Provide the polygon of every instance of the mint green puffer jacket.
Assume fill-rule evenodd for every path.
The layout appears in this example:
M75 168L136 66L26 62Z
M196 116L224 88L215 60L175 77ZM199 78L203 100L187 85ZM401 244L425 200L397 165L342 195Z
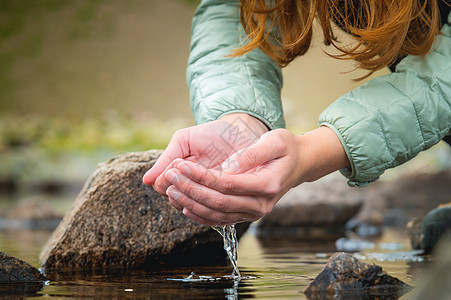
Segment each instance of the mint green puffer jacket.
M425 57L408 56L399 63L395 72L372 80L336 100L319 116L319 125L325 125L334 130L340 139L351 163L351 169L339 170L349 179L348 184L356 186L364 186L378 178L386 169L395 167L413 158L421 151L429 148L451 133L451 26L444 25L431 50ZM226 114L237 112L244 112L261 119L270 129L281 128L285 126L280 98L280 91L282 87L282 74L276 63L261 51L257 49L243 56L232 58L226 55L245 41L245 34L240 21L239 12L239 1L215 0L203 0L199 6L193 20L191 48L187 71L187 80L190 90L190 102L197 124L213 121ZM448 23L451 23L451 13L448 17Z

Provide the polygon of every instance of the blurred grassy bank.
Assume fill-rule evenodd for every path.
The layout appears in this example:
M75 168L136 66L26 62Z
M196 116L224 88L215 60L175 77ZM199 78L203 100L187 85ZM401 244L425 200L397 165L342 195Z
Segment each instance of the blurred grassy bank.
M172 133L179 128L185 125L183 121L172 120L165 123L160 122L156 123L142 122L138 120L115 115L94 119L88 119L77 121L52 118L47 119L38 116L33 118L5 117L0 120L0 180L10 180L22 182L75 180L79 181L88 176L97 162L103 161L119 153L152 149L161 149L166 146Z
M184 73L187 61L191 19L198 1L182 0L159 1L155 0L69 1L49 0L6 0L0 2L0 195L10 190L33 189L37 182L76 182L79 186L93 170L98 162L104 161L119 153L165 147L175 130L192 124Z

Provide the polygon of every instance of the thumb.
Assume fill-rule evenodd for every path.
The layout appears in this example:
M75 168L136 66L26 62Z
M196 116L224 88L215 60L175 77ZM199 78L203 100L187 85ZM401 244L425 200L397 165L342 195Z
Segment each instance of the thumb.
M148 185L154 185L156 180L176 158L184 158L189 156L189 144L188 146L189 141L185 136L189 136L189 128L183 130L177 131L173 136L167 147L157 160L155 164L147 171L143 177L143 182Z
M276 148L277 148L268 136L268 132L261 136L259 140L254 144L239 151L235 153L225 160L222 165L222 169L225 173L230 174L236 174L243 173L247 171L262 165L269 161L277 158L280 156Z

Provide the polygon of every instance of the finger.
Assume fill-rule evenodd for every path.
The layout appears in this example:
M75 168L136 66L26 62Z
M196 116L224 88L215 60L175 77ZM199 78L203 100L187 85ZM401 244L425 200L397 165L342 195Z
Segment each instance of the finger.
M195 217L201 218L204 220L193 219L199 222L204 224L208 222L208 225L216 226L220 224L233 224L248 221L250 222L258 219L258 216L253 215L248 213L226 213L215 211L198 203L195 201L187 197L182 195L179 202L180 204L185 203L191 202L193 204L188 204L188 207L184 207L183 212L186 216L192 218L192 216L186 213L189 212L196 216Z
M220 222L218 223L215 221L210 220L206 218L201 217L192 212L185 208L183 210L183 214L188 217L195 221L205 225L214 226L218 226L231 225L243 222L252 222L252 220L244 220L233 222Z
M167 196L166 191L171 184L166 178L164 173L171 169L179 163L183 161L182 159L178 158L171 162L161 175L157 177L153 186L155 190L156 191L161 194L165 196Z
M153 167L147 171L143 177L143 181L145 184L152 185L154 184L156 180L171 163L177 158L186 158L189 154L189 140L185 137L189 135L189 128L187 128L176 132L171 139L167 147L157 160Z
M173 207L179 211L181 211L183 210L183 206L179 205L177 201L173 198L175 197L171 197L170 194L175 195L177 195L177 193L180 193L175 187L171 186L167 189L166 193L170 202L173 206Z
M214 221L201 217L197 215L185 208L182 211L184 215L199 223L206 225L213 226L222 226Z
M257 220L260 217L253 214L244 212L232 213L227 213L216 211L197 202L182 194L181 194L177 201L179 205L183 206L185 210L189 211L202 218L211 221L214 225L223 223L228 224L232 224L240 222L251 221Z
M280 186L271 174L264 169L244 174L230 175L218 170L208 169L196 163L184 161L181 162L175 165L178 170L189 179L197 183L202 186L206 186L223 194L236 195L255 195L276 196L280 191Z
M254 144L237 152L224 161L222 165L222 170L228 174L234 174L243 173L249 170L260 166L283 155L281 152L283 145L282 141L274 131L263 134L258 141Z
M197 202L192 199L181 193L176 189L172 187L168 189L168 194L171 199L175 202L178 207L183 207L183 211L184 210L191 212L196 216L203 219L201 223L205 224L208 219L208 225L228 224L232 224L240 222L253 221L259 218L259 217L253 214L242 212L244 213L227 213L216 211Z
M226 213L249 213L255 215L262 216L261 213L265 207L263 201L261 203L258 198L243 195L243 196L228 195L220 193L208 187L200 185L184 176L178 169L173 169L166 172L166 176L169 182L173 184L181 193L191 199L196 203L201 204L215 211ZM194 205L193 203L189 202L183 205L179 202L177 202L188 209L193 210L187 205Z

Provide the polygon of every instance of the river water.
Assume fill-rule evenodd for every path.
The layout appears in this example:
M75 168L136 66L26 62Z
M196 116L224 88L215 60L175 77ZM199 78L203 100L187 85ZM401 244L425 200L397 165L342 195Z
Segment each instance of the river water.
M166 299L245 299L249 298L264 299L306 299L303 291L321 270L331 254L337 251L333 240L320 242L302 241L295 239L257 238L251 228L240 240L238 250L238 265L242 278L240 282L229 277L233 270L232 266L214 266L173 269L155 272L147 271L106 272L94 275L78 271L70 271L46 274L51 281L33 297L43 299L96 298L110 299L127 298ZM418 286L430 261L420 259L412 253L405 231L401 229L388 228L382 236L371 240L375 247L361 251L358 255L360 260L382 266L387 273L411 285ZM37 258L43 245L52 232L46 231L0 231L0 250L38 266ZM190 277L191 280L182 280Z

